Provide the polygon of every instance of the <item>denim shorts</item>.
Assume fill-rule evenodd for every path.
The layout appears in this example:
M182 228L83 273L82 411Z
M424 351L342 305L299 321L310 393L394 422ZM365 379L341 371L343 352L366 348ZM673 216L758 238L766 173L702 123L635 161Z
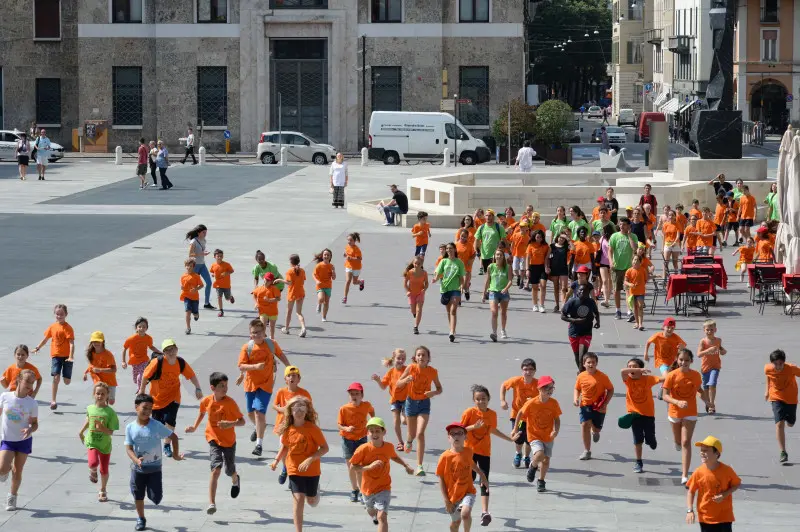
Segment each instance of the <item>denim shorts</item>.
M579 417L579 422L582 423L589 421L591 421L595 428L602 429L604 422L606 414L600 412L593 409L591 405L580 406Z
M184 310L193 314L199 314L199 300L193 300L186 298L184 301Z
M231 289L229 288L218 288L216 289L217 295L218 297L223 298L223 296L226 300L230 301L232 296L231 295Z
M441 293L440 301L442 305L448 305L452 298L456 298L460 300L461 296L461 291L459 290L450 291Z
M73 361L68 361L68 357L51 357L51 376L61 375L64 379L68 380L72 378L73 365Z
M423 415L430 415L430 406L431 402L429 398L421 400L415 400L408 397L405 402L405 413L407 417Z
M251 392L245 392L246 404L246 411L249 413L255 411L262 413L266 413L270 403L271 393L259 388Z
M404 411L404 406L405 402L403 401L397 401L395 402L391 402L390 405L390 411L394 412L395 411L405 412Z
M498 291L489 291L489 300L499 302L497 303L508 301L510 300L510 293L505 293Z
M716 387L720 371L719 369L713 369L702 373L702 388L706 389L710 387Z
M362 445L367 444L367 438L366 436L358 440L351 440L343 437L342 440L341 447L343 455L346 460L350 460L357 449Z
M428 244L424 244L420 246L415 246L415 256L421 255L425 255L427 250Z

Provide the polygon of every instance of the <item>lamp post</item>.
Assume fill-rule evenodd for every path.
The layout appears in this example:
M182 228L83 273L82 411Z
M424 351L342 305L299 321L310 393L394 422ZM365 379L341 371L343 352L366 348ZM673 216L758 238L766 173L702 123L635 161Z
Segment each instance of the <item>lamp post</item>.
M458 94L454 93L454 166L457 167L458 161L457 143L458 141L458 110L459 106L458 101Z

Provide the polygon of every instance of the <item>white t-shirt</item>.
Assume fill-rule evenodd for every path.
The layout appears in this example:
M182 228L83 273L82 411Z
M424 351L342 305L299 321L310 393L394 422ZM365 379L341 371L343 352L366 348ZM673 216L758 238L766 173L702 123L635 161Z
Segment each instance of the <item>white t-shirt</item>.
M189 134L186 139L186 144L187 148L190 147L192 147L194 142L194 136L193 134Z
M13 442L23 441L22 430L30 427L32 418L38 418L38 405L35 399L29 396L22 398L17 397L16 392L5 392L0 395L0 408L2 411L2 420L0 423L0 432L2 432L2 440Z
M346 181L347 167L346 163L339 163L335 161L331 165L329 173L333 186L341 187L345 186Z
M517 157L517 160L520 167L524 169L531 168L533 164L533 158L537 153L530 147L524 147L519 150Z

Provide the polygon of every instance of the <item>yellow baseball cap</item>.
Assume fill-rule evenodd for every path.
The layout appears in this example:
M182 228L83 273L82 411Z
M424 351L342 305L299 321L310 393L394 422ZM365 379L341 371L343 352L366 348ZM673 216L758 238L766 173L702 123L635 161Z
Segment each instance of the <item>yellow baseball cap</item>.
M100 331L96 331L91 334L90 338L90 342L103 342L105 341L104 334Z
M382 418L377 417L373 417L366 423L366 427L375 426L381 427L386 431L386 427L385 423Z
M170 338L163 340L162 344L161 345L161 349L162 351L170 347L177 347L177 345L174 339L168 339Z
M712 447L716 449L718 453L722 454L722 444L720 440L715 437L709 435L703 440L695 443L694 445L698 447L701 446L705 446Z
M294 366L287 366L284 371L284 375L285 377L290 375L293 374L300 376L300 371L298 367Z
M488 215L490 214L495 215L495 211L492 209L486 209L485 214Z

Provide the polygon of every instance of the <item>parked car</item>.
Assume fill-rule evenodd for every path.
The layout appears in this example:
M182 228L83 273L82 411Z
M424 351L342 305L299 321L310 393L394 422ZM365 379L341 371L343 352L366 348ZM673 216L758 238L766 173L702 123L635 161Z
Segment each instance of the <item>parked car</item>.
M287 148L287 161L292 162L310 162L320 165L324 165L335 158L337 151L332 145L320 143L309 136L302 133L291 131L273 131L262 133L257 149L257 157L264 164L276 164L280 158L281 147Z
M16 159L16 147L22 132L18 130L0 130L0 159L8 159L12 160ZM54 162L60 160L64 155L64 148L60 145L51 141L51 151L49 159L48 157L49 162ZM30 151L32 154L34 146L34 140L29 139ZM35 158L30 161L35 163Z
M617 122L619 126L627 125L636 126L636 118L633 109L628 108L624 108L619 110L618 120Z
M603 113L603 109L599 106L594 105L596 106L590 106L588 110L588 118L602 118Z
M644 112L639 115L634 141L637 142L649 142L650 122L662 122L666 121L664 113L656 112Z

